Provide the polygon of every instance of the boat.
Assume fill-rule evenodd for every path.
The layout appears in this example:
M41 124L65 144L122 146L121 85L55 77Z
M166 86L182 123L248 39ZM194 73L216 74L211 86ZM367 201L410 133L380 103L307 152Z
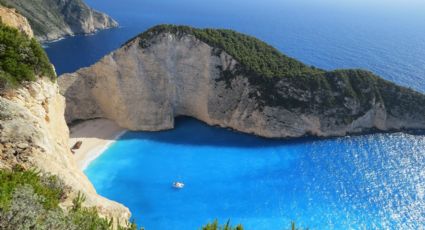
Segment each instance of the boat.
M174 182L173 185L174 188L178 189L182 189L184 187L184 183L180 182Z

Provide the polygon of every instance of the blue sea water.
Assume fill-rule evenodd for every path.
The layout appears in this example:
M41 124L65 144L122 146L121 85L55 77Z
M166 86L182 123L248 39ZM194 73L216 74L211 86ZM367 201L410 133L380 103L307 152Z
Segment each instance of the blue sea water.
M249 229L287 229L291 220L311 229L425 229L425 135L380 134L324 140L307 139L287 141L268 140L207 126L195 120L184 118L178 120L176 130L152 133L144 132L129 132L114 144L85 171L100 194L124 204L130 208L137 223L149 230L196 229L204 223L215 218L243 223ZM46 50L59 73L71 72L94 63L132 37L152 26L162 23L184 24L199 27L230 28L255 36L269 43L288 55L311 65L326 69L345 68L362 68L371 70L389 80L425 92L425 2L418 0L238 0L155 0L86 0L92 7L107 12L120 22L120 28L103 31L91 36L79 36L45 44ZM171 183L177 180L185 181L186 185L182 191L172 190Z
M232 29L255 36L274 46L286 54L311 65L326 69L345 68L365 68L397 83L425 92L425 1L418 0L257 0L122 0L86 0L90 5L111 15L120 23L121 28L104 31L92 36L79 36L48 44L46 50L55 66L58 73L72 72L79 68L93 64L106 54L112 51L134 36L157 24L166 23L191 25L198 27L227 28Z
M129 207L138 224L152 230L167 230L198 229L203 224L216 218L225 223L229 218L234 223L243 223L247 230L288 229L292 220L311 229L423 229L425 221L425 154L425 136L417 136L399 133L350 137L326 140L305 139L294 141L284 141L265 139L208 126L194 119L179 118L174 130L158 132L128 132L91 164L85 172L100 194L124 204ZM172 188L173 181L183 181L186 185L181 191Z

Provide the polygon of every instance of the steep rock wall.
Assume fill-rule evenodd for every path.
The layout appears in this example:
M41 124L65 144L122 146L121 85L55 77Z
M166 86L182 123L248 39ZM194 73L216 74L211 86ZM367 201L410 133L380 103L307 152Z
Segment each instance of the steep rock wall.
M416 128L425 128L425 114L417 111L401 111L389 113L382 99L374 94L367 98L367 108L361 108L361 102L354 98L342 96L343 106L330 107L323 111L319 108L304 111L279 105L265 105L258 98L265 94L273 93L261 90L250 81L248 76L239 75L228 78L222 73L235 71L238 62L225 52L221 52L189 34L176 36L172 33L161 33L148 41L149 45L141 45L141 38L136 38L90 67L82 69L72 74L66 74L60 77L59 81L61 92L66 98L67 105L65 115L68 122L76 120L102 117L114 120L121 126L133 130L146 130L153 131L173 128L174 117L182 115L194 117L209 124L232 128L239 131L267 137L284 138L312 135L325 137L346 135L350 133L359 133L375 130L383 131ZM312 100L320 101L320 90L312 91L295 86L283 77L275 81L272 87L285 100L294 100L314 108L315 102L307 103ZM402 103L413 95L425 100L423 95L409 92L407 96L399 94L399 88L394 86L395 103ZM342 78L334 78L332 84L336 86L334 94L338 94L339 87L345 84ZM363 88L364 94L376 89ZM390 87L380 91L390 94ZM354 119L349 115L356 114ZM384 87L385 83L377 85ZM344 115L338 112L344 110Z
M87 6L83 0L39 0L35 1L31 0L3 0L3 2L9 6L14 8L21 14L26 17L29 21L37 39L41 41L55 40L64 37L77 34L86 34L95 32L99 30L110 28L118 26L118 23L106 14L94 10Z
M49 173L59 176L73 191L70 198L64 205L69 205L72 198L79 190L88 196L85 205L97 207L102 215L119 219L121 223L125 223L128 219L130 215L129 210L120 204L106 199L98 195L93 186L85 175L76 165L75 160L69 148L69 131L64 118L65 100L59 93L58 85L47 79L41 79L35 82L29 83L22 87L4 92L0 99L0 168L11 168L18 164L29 169L37 169L45 173Z
M101 215L117 220L123 224L129 219L130 213L128 209L120 204L99 196L91 183L82 171L77 167L74 157L69 148L69 130L64 118L65 104L65 99L59 92L58 84L46 78L40 78L33 82L27 82L16 88L0 90L0 168L12 168L17 165L30 169L35 169L45 173L56 175L63 180L66 185L70 187L72 192L63 205L70 206L72 200L78 192L82 192L86 195L87 199L84 205L91 207L96 207ZM11 9L0 7L0 15L4 23L32 36L32 30L25 18Z
M0 6L0 16L2 23L3 23L8 26L16 28L20 31L26 34L30 37L32 38L34 35L30 25L27 19L18 13L17 14L16 10Z

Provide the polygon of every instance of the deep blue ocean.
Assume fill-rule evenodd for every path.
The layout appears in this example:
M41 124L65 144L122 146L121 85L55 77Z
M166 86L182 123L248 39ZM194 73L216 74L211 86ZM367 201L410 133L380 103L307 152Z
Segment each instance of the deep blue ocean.
M203 224L216 218L224 222L230 219L234 223L243 223L248 230L277 229L288 229L292 220L309 229L425 229L425 135L396 134L379 134L323 140L307 139L285 141L269 140L208 126L191 118L179 118L175 130L160 132L128 132L85 170L99 193L128 206L138 224L149 230L197 229ZM348 68L364 68L394 82L425 92L425 2L417 0L349 0L345 1L329 0L182 0L178 1L166 0L86 0L92 7L107 12L121 24L120 28L103 31L91 36L77 36L44 45L58 73L71 72L94 63L101 57L117 48L124 42L154 25L163 23L182 24L200 27L229 28L258 37L290 56L323 69ZM174 190L170 185L175 181L182 181L187 185L181 190Z

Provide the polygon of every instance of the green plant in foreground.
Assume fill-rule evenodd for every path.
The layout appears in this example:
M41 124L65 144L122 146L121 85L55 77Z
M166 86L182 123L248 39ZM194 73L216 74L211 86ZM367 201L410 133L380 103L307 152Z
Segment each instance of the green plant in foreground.
M64 210L59 207L60 202L65 198L69 190L56 176L43 175L33 170L24 170L17 168L13 170L0 170L0 229L8 230L31 229L91 230L108 230L113 229L113 220L100 217L96 209L91 207L82 207L85 201L85 197L81 192L72 200L72 207L68 210ZM125 226L118 227L118 230L137 230L135 223L130 223Z
M204 226L203 226L201 230L242 230L244 229L242 225L240 224L239 223L236 227L232 227L230 224L230 220L227 221L225 225L220 225L218 222L218 220L215 220L215 221ZM291 222L291 225L290 230L302 230L302 228L297 228L295 222ZM308 230L308 228L305 228L305 230Z
M239 223L236 227L232 227L230 224L230 220L228 220L226 224L222 226L219 225L218 220L216 220L212 223L209 223L201 228L203 229L201 230L243 230L243 226L240 224Z

